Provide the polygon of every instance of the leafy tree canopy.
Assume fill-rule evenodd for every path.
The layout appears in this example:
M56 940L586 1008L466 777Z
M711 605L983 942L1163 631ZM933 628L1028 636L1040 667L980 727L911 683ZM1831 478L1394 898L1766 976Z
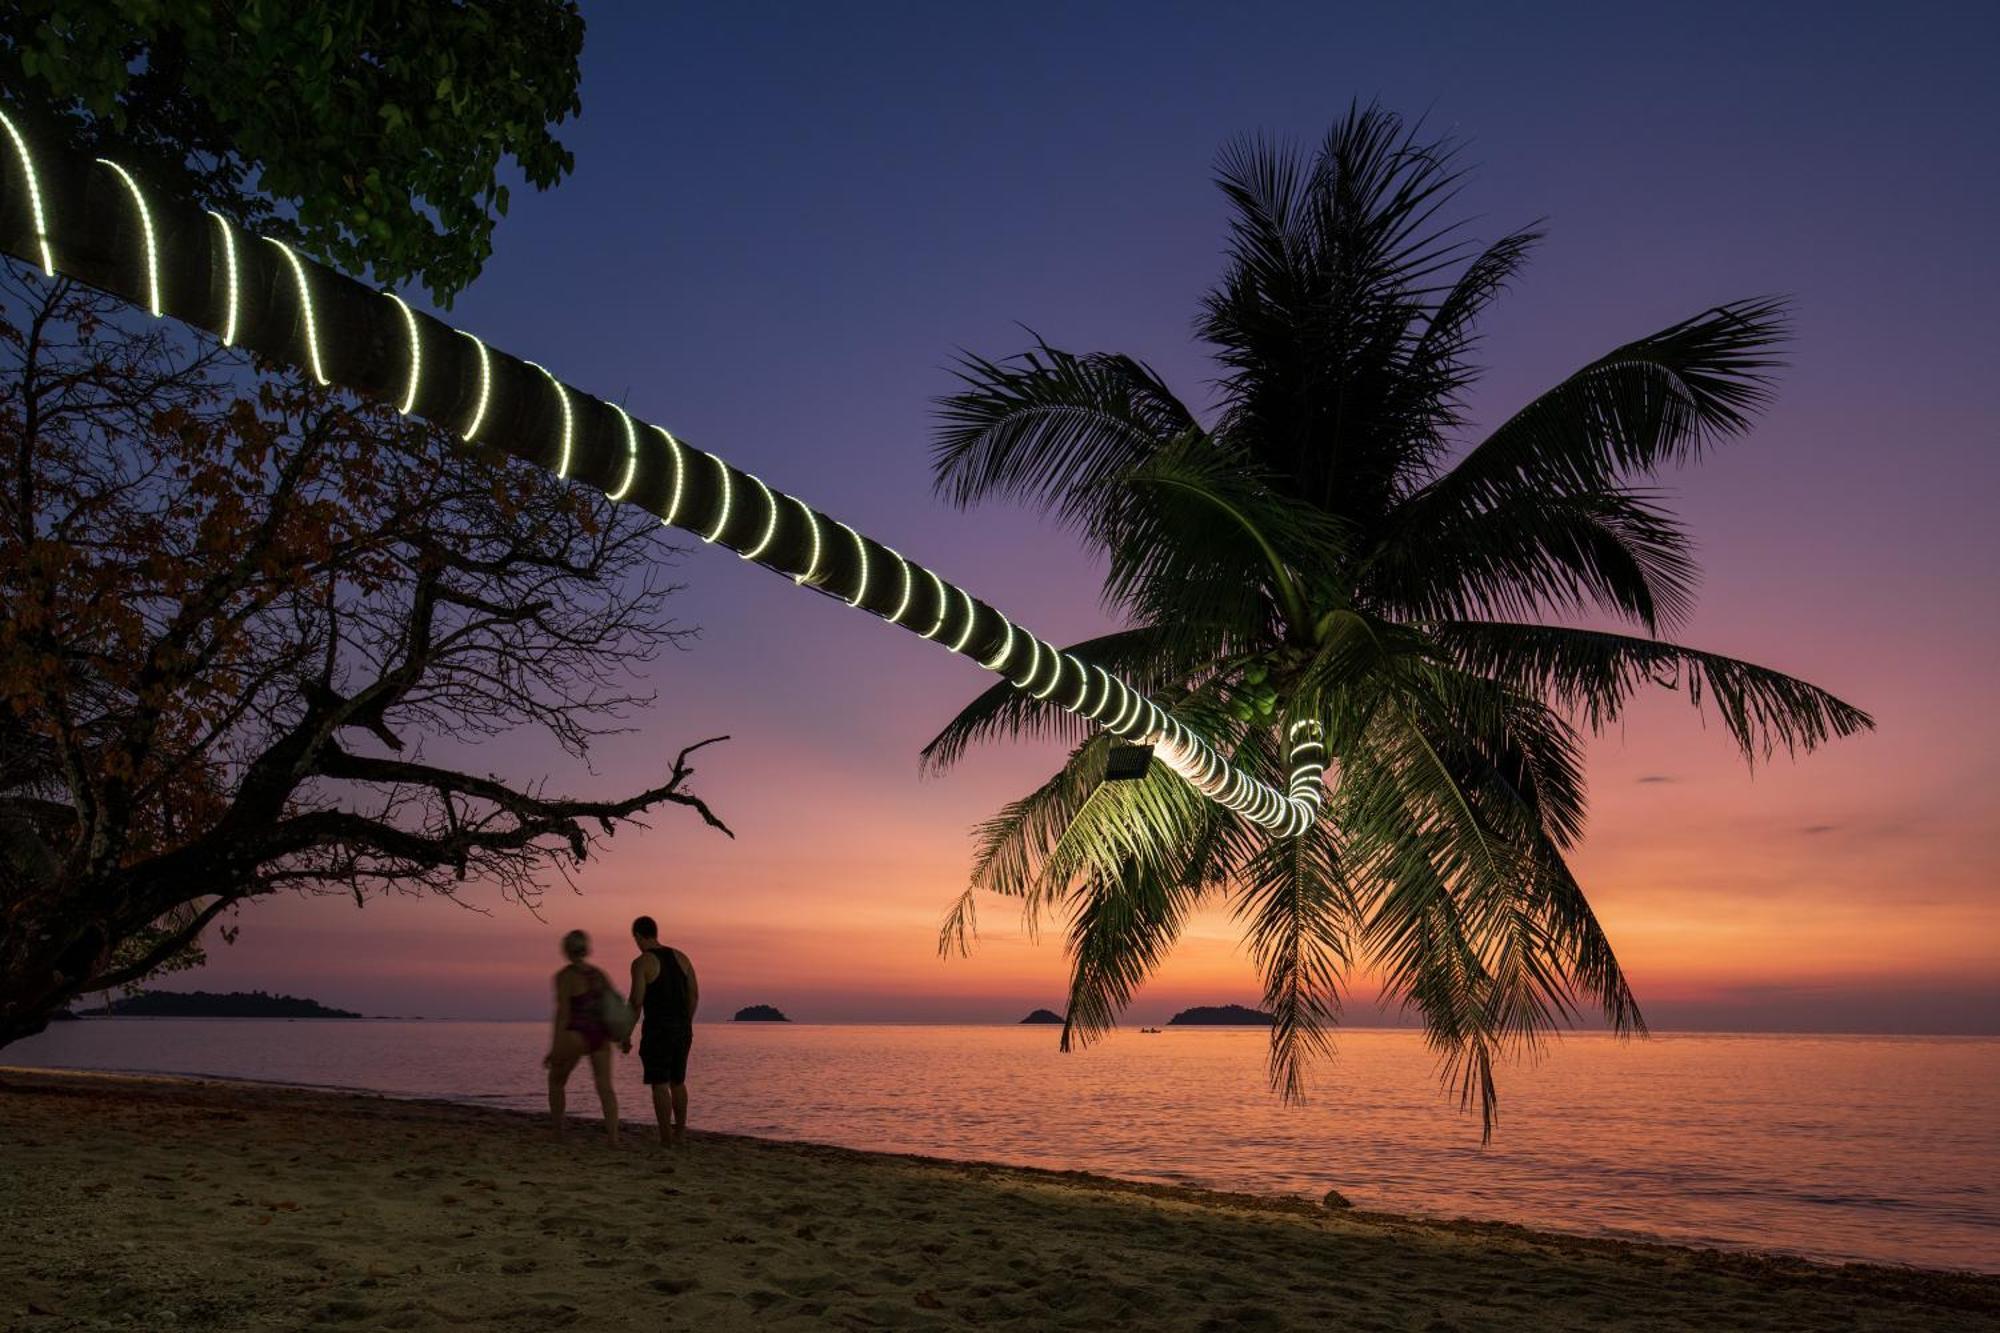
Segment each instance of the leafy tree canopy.
M488 0L470 5L441 0L227 0L198 4L151 0L23 0L0 11L0 93L42 132L117 159L160 185L351 272L368 271L387 286L417 278L444 305L476 277L490 253L494 220L509 208L501 163L510 156L529 184L548 189L572 169L573 159L549 128L577 111L583 20L570 0Z

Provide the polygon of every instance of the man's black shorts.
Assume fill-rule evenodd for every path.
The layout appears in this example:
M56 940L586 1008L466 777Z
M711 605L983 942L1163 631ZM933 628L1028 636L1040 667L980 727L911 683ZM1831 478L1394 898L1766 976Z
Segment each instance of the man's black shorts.
M644 1082L649 1085L685 1083L687 1066L693 1036L691 1025L657 1031L649 1024L643 1029L639 1046Z

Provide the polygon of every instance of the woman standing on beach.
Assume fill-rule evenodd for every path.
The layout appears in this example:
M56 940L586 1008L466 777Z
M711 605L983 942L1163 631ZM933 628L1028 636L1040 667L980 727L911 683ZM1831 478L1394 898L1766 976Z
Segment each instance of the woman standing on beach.
M614 1147L618 1141L618 1108L612 1081L611 1035L604 1019L604 997L610 993L610 980L603 971L583 961L591 951L587 933L574 929L564 936L561 945L567 963L553 977L556 1001L551 1049L543 1061L548 1071L548 1090L552 1127L559 1138L565 1130L566 1083L576 1064L588 1055L609 1139Z

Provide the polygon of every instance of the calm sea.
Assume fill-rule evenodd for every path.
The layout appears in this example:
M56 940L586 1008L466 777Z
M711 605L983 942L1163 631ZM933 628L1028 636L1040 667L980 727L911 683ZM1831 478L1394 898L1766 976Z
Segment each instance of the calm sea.
M1121 1033L1084 1054L1061 1056L1047 1028L713 1024L699 1026L691 1072L695 1127L1317 1199L1334 1187L1363 1207L1435 1216L1495 1219L1597 1235L1779 1250L1805 1256L2000 1272L2000 1040L1971 1038L1666 1035L1635 1044L1587 1034L1562 1040L1538 1066L1515 1068L1503 1082L1503 1114L1494 1142L1481 1148L1477 1121L1438 1096L1430 1055L1411 1031L1350 1031L1310 1104L1287 1108L1265 1090L1262 1031L1205 1029ZM218 1075L456 1099L525 1110L541 1107L542 1023L122 1019L68 1023L0 1053L5 1063ZM620 1095L628 1119L651 1119L635 1059L620 1062ZM596 1113L586 1077L576 1078L571 1106Z

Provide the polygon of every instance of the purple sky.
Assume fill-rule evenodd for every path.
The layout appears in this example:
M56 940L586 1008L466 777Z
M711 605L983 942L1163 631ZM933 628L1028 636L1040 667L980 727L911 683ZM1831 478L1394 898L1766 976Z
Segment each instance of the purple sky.
M1604 348L1729 298L1777 292L1797 299L1797 341L1776 407L1756 436L1670 482L1700 542L1708 580L1688 640L1803 674L1877 713L1880 733L1752 776L1678 704L1644 709L1594 748L1595 822L1579 864L1657 1025L2000 1031L1991 670L1996 646L1996 352L2000 12L1984 6L1545 6L1523 19L1496 5L1430 6L1089 6L588 6L583 118L565 132L578 171L552 195L516 197L486 274L449 317L930 561L1059 642L1098 630L1097 569L1031 513L948 511L928 490L929 407L953 350L1018 351L1024 322L1059 345L1138 354L1199 403L1212 370L1187 332L1199 295L1218 271L1224 213L1209 168L1224 140L1254 130L1311 142L1358 96L1465 139L1478 171L1462 199L1484 236L1546 218L1542 253L1489 321L1475 422L1490 423ZM1045 751L993 751L943 781L917 779L915 751L985 677L968 665L719 553L695 549L678 611L704 638L659 670L662 704L582 775L527 738L497 747L488 765L599 790L635 786L684 740L731 731L703 769L703 789L742 835L734 846L671 816L588 871L581 900L552 897L547 928L502 904L487 918L434 903L260 905L198 985L271 985L387 1013L534 1015L560 926L610 932L645 907L704 965L712 1008L768 999L814 1018L1008 1018L1061 997L1060 941L1028 942L997 903L973 961L937 962L930 937L968 862L967 827L1047 766ZM1191 1001L1255 998L1227 919L1205 923L1132 1014L1149 1020Z

